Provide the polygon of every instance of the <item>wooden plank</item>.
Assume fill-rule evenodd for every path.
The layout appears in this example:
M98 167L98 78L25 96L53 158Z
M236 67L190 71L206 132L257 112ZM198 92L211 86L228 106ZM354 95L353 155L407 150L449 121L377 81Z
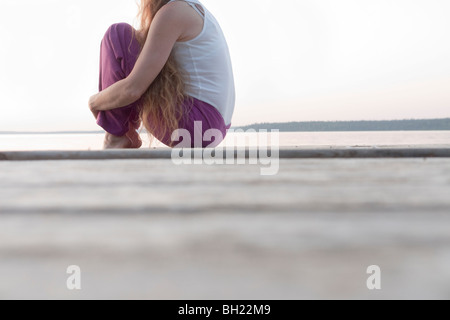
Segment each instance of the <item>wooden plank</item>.
M450 147L438 147L434 146L422 147L411 147L314 147L282 148L278 150L274 149L274 155L278 155L280 159L308 159L315 158L319 159L336 158L450 158ZM0 161L9 161L64 160L98 160L119 159L123 160L138 159L171 159L172 155L172 150L168 149L141 149L137 150L118 150L96 151L24 151L0 152ZM237 148L229 153L222 151L217 151L207 150L207 154L211 154L215 158L223 159L230 154L235 158L243 158L248 159L253 157L259 153L253 148ZM187 149L178 151L181 156L188 156L193 157L200 154L200 158L204 155L201 150L195 150ZM270 148L269 150L262 150L260 155L264 156L273 154Z
M384 298L450 298L450 232L450 162L447 158L431 159L282 159L278 175L261 177L258 165L176 165L167 160L41 161L0 161L0 298L80 298L221 299ZM374 264L382 267L382 291L374 292L366 289L367 267ZM68 265L79 265L82 270L82 291L68 291L65 285Z

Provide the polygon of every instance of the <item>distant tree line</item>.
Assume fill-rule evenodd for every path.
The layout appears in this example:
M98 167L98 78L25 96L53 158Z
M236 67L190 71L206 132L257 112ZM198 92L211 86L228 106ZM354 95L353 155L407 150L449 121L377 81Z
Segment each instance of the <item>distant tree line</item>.
M322 132L351 131L430 131L437 130L441 131L446 130L450 130L450 118L443 119L430 119L408 120L371 121L332 121L328 122L324 121L306 122L269 123L262 123L241 127L234 127L234 129L241 129L246 130L250 129L261 130L274 130L278 129L281 132Z

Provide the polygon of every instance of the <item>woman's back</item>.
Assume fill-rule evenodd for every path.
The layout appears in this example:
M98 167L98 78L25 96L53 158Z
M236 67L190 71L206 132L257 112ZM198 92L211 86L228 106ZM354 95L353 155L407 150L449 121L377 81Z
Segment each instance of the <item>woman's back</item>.
M179 66L187 76L186 83L186 93L190 96L205 102L216 108L222 115L227 125L231 123L235 105L235 86L231 60L228 46L221 28L214 16L197 0L171 0L174 1L184 1L187 3L203 17L204 21L203 29L199 35L193 39L185 42L177 42L174 47L174 54Z

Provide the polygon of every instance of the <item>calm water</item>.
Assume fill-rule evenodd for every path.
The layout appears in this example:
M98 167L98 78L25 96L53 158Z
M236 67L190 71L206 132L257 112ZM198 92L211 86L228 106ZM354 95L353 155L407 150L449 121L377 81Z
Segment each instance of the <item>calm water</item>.
M446 145L450 146L450 131L397 131L393 132L312 132L290 133L280 133L280 146L292 147L299 146L380 146L423 145ZM0 135L0 151L56 150L97 150L102 149L103 135L99 134L59 134L41 135L36 134L32 135ZM251 146L265 142L263 136L248 135L243 139L242 134L234 133L229 135L224 143L227 145ZM148 146L148 138L143 134L144 146ZM151 147L160 147L163 145L155 145Z

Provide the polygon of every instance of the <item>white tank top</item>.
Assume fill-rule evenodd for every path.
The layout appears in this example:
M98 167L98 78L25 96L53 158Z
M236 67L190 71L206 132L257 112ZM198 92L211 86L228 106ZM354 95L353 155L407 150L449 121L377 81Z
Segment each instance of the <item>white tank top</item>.
M232 120L236 99L234 78L230 54L225 37L219 24L212 14L197 0L181 0L186 2L198 12L204 19L204 24L202 32L195 38L186 42L177 42L174 47L174 55L180 67L188 76L186 84L186 94L209 104L216 108L224 118L226 125L230 125ZM203 8L204 14L197 8L196 4ZM171 2L180 0L171 0Z

